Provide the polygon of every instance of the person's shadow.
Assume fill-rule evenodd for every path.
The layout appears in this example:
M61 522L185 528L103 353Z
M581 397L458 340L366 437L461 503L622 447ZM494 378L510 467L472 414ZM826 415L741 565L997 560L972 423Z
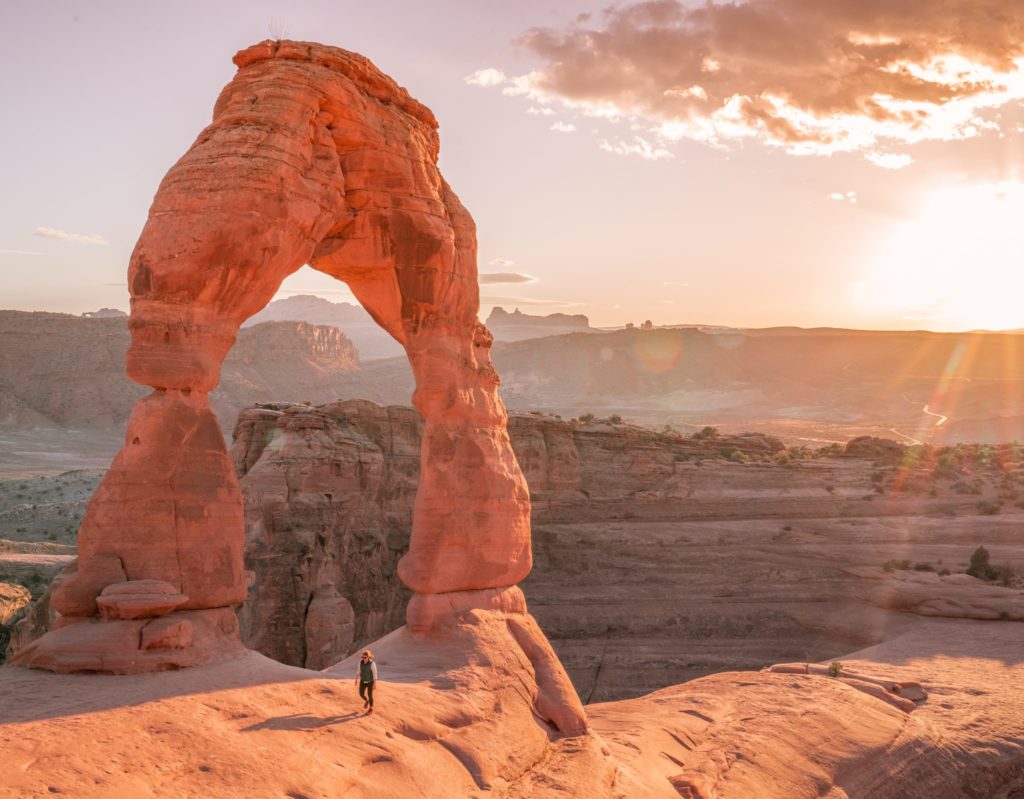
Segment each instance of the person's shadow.
M324 717L319 717L307 714L294 714L270 718L243 728L241 732L252 732L260 730L274 730L289 731L318 729L350 721L364 714L357 712L353 712L343 715Z

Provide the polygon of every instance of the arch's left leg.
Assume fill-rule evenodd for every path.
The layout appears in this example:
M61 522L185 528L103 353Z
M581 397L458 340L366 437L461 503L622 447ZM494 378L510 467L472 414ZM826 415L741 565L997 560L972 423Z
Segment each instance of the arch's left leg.
M334 144L321 113L319 95L309 87L298 91L283 73L257 75L251 70L249 80L236 79L222 94L213 123L162 181L129 267L132 342L127 361L128 377L155 390L137 404L129 421L124 445L90 503L78 536L79 568L53 590L52 605L61 615L59 627L17 654L14 663L60 671L143 671L191 664L220 649L239 647L233 605L243 602L247 588L243 565L244 525L242 499L221 431L209 405L208 392L218 384L220 366L243 321L269 301L285 277L308 261L317 242L345 219L343 181Z

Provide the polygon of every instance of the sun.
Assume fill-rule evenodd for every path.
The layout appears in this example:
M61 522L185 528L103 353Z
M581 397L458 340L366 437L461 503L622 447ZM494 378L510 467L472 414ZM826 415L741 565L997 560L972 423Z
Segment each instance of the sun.
M1001 330L1024 327L1024 183L1011 182L996 184L952 185L931 191L914 217L898 225L883 241L871 263L870 272L857 291L862 303L891 318L919 322L921 328L952 330L975 329Z

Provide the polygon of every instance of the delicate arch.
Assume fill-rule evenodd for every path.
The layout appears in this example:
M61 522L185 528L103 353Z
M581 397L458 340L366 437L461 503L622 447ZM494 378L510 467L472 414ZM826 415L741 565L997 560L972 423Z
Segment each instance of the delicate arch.
M79 534L79 568L53 590L52 605L62 616L60 627L18 654L18 663L58 670L137 671L190 665L237 644L237 624L230 606L244 601L242 502L234 472L207 397L243 321L268 303L284 279L306 263L347 283L370 314L405 347L417 382L413 402L426 420L410 551L400 562L399 575L415 594L407 616L413 630L429 630L450 614L474 607L526 612L517 584L531 569L528 491L506 435L506 416L489 356L491 336L478 321L475 224L437 170L438 126L431 112L363 57L343 50L299 42L264 42L235 55L238 72L216 102L213 121L163 179L129 266L132 335L126 370L132 379L155 390L136 405L128 424L125 444L90 503Z

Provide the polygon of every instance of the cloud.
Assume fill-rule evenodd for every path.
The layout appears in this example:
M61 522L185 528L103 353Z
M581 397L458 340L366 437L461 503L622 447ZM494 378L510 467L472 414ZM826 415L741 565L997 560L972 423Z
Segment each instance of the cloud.
M579 302L575 302L559 300L530 298L517 296L481 296L480 301L485 304L514 306L518 305L527 306L560 307L575 307L583 304Z
M507 82L508 78L502 71L494 68L486 68L478 70L467 76L463 79L467 84L482 87L493 87L501 85Z
M621 155L636 155L647 160L657 160L674 157L672 152L637 135L633 142L629 143L620 141L612 143L605 139L600 140L598 146L605 151Z
M37 251L33 251L10 249L0 249L0 254L20 255L35 256L43 255L43 253Z
M527 109L527 113L531 115L546 116L554 115L554 110L550 108L544 107L531 106Z
M499 272L495 273L482 273L478 275L479 284L511 284L532 283L537 282L537 278L524 273L512 272Z
M856 191L847 191L846 193L840 192L833 192L827 195L827 199L838 202L848 202L852 204L856 204L858 200Z
M907 154L887 153L869 152L865 154L865 158L876 165L885 169L896 170L902 169L912 164L915 160Z
M570 123L564 123L559 121L550 126L550 130L559 132L570 133L576 131L576 126Z
M515 261L503 258L494 258L489 261L489 265L499 267L506 267L514 265Z
M37 227L34 232L34 235L45 238L72 242L77 243L109 246L109 241L97 234L85 234L69 233L62 230L46 227Z
M509 78L502 91L544 103L559 102L579 113L612 118L638 118L649 123L659 140L655 149L684 138L722 147L752 139L798 154L874 153L873 162L890 169L909 158L886 150L925 141L964 139L1000 127L991 111L1024 97L1024 4L1019 0L917 0L913 3L878 0L766 0L687 2L683 0L649 0L616 5L560 29L536 28L520 39L542 62L529 74Z

